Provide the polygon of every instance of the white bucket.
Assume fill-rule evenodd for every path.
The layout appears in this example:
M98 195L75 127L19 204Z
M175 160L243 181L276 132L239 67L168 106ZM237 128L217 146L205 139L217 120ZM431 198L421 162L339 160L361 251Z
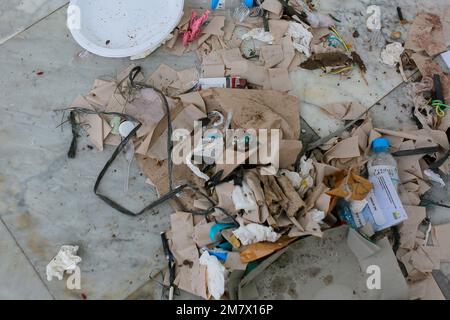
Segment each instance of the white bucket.
M149 49L156 49L170 34L180 21L183 13L184 0L71 0L68 10L68 26L75 40L88 51L103 57L128 57L140 54Z

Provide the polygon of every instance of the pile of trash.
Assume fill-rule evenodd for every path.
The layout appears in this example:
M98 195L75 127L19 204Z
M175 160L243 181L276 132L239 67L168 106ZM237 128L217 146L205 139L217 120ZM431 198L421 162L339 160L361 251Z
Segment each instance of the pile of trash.
M175 212L170 217L171 229L161 234L169 267L164 280L172 296L176 287L207 299L234 298L237 289L228 287L230 275L237 270L247 274L267 258L305 236L321 237L327 229L346 224L371 243L387 236L410 284L413 298L425 297L433 284L432 271L438 269L441 261L450 261L450 251L444 246L448 240L449 226L431 226L421 199L434 183L445 185L440 175L450 172L450 118L445 101L450 102L450 79L431 58L448 49L442 42L442 27L439 17L425 13L419 14L412 24L407 44L389 44L379 57L387 64L402 69L414 62L423 76L417 83L407 79L418 125L416 130L397 131L374 127L367 108L354 101L321 106L324 111L343 123L343 129L310 145L302 145L298 98L287 94L292 88L288 73L298 68L323 70L326 74L345 75L357 68L363 75L366 71L365 64L346 39L337 30L333 17L313 10L301 1L264 0L256 7L227 12L187 12L165 46L171 53L181 55L188 51L197 51L202 67L176 71L163 63L148 79L144 78L140 68L132 65L111 81L96 80L89 94L78 97L69 109L74 136L68 156L75 157L79 128L83 128L96 148L102 151L106 144L118 147L95 183L95 192L104 201L119 211L134 216L169 200ZM136 159L148 182L158 190L159 199L135 214L100 192L101 181L113 161L122 152L129 161ZM245 52L241 45L247 39L256 39L259 46ZM376 19L367 23L376 34L379 27ZM244 25L251 30L239 36L236 29ZM425 20L428 35L423 37Z
M200 10L186 11L178 26L174 31L170 39L164 46L167 52L179 56L189 52L195 52L200 60L200 83L208 85L210 78L237 77L245 80L250 88L270 89L287 92L293 88L288 73L301 68L312 70L321 69L328 74L340 74L347 75L358 67L363 75L367 70L358 53L353 49L348 39L339 33L335 26L336 22L331 16L312 10L301 1L296 0L292 1L266 0L255 2L260 4L249 9L244 3L230 11L217 10L213 12L207 11L196 13Z

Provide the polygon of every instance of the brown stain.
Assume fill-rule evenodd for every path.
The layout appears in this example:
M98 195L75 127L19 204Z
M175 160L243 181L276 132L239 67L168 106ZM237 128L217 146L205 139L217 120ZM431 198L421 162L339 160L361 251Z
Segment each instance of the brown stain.
M33 232L28 235L27 240L27 247L36 255L40 258L45 261L50 261L53 257L52 253L48 254L47 255L47 250L45 249L50 247L50 243L48 241L37 234Z
M6 184L4 183L6 180L5 176L1 174L0 175L0 192L4 192L5 190L5 186Z
M127 300L155 300L154 293L156 289L156 286L157 282L152 280L150 280L142 286L129 295L126 299Z
M317 267L312 267L307 269L308 276L313 278L317 277L320 273L321 272L321 268Z
M292 282L289 286L289 288L287 292L290 297L294 299L297 299L298 297L298 295L296 287L295 282Z
M323 278L323 282L328 286L329 285L333 282L334 278L332 275L327 275L327 276Z
M37 225L38 223L37 219L33 217L32 216L29 212L25 212L27 213L19 214L19 215L16 219L16 226L20 229L28 229L33 227Z
M289 285L292 281L289 277L280 276L276 275L272 280L270 285L272 290L275 294L281 294L285 293L288 289Z

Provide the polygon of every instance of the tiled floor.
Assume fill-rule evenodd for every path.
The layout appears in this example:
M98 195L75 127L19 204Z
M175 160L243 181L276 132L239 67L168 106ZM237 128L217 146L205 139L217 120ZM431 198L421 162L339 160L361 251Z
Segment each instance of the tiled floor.
M148 286L137 292L147 282L149 274L160 268L165 261L161 258L159 232L168 228L170 209L167 205L136 219L119 214L98 200L92 192L93 181L113 149L100 153L85 148L88 142L83 138L76 160L68 160L66 154L71 138L70 128L57 128L63 115L53 110L67 107L78 94L86 92L96 77L111 77L130 63L128 59L107 59L89 55L81 59L78 54L83 51L73 40L65 26L65 0L37 0L29 1L7 0L0 3L0 86L1 90L0 149L0 298L81 299L84 294L89 299L123 299L127 297L149 297L141 294ZM68 291L62 281L46 282L45 266L63 244L75 244L80 246L82 277L82 291ZM103 188L130 206L140 207L155 198L155 193L145 182L134 165L129 195L123 195L123 187L125 163L118 161L116 172L107 178ZM379 102L388 107L372 112L376 125L388 127L397 125L396 117L407 124L409 115L398 106L412 104L405 98L403 85L396 88L400 82L383 83L379 98L393 91ZM159 50L140 63L148 75L163 62L177 69L191 67L195 62L195 56L172 57ZM429 211L439 224L450 220L448 210L436 208ZM435 189L429 194L440 201L448 198L448 189ZM402 5L412 4L408 10L417 10L416 0L401 0ZM311 139L316 135L304 123L305 135ZM352 15L365 6L360 3L353 8ZM304 112L308 113L313 107L304 104ZM313 122L311 126L321 126L323 121ZM295 85L300 89L303 82L299 81ZM314 98L313 92L309 92L306 97ZM350 10L352 1L345 1ZM346 15L343 8L338 14ZM37 75L37 71L42 71L44 75ZM300 79L298 75L293 75L293 79Z

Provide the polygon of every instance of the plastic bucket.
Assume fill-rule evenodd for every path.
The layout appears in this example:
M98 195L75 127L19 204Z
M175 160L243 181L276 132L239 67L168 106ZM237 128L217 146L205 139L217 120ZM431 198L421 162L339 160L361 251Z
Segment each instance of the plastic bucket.
M178 24L183 14L184 0L71 0L68 10L68 26L76 42L88 51L103 57L128 57L140 54L147 50L157 48L169 35Z

